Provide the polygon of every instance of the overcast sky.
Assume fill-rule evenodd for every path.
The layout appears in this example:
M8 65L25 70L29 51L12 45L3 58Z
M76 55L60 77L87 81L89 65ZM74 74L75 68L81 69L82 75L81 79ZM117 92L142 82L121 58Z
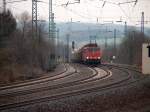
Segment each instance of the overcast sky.
M129 25L130 24L134 25L136 24L140 26L140 24L141 23L137 22L141 20L141 12L144 11L145 13L145 19L146 21L150 21L150 12L149 14L150 8L150 0L138 0L138 1L135 7L133 7L134 5L134 3L130 3L119 5L121 6L117 5L106 2L106 3L102 9L102 5L104 4L104 1L100 0L79 0L82 2L75 4L71 4L66 7L61 5L67 3L68 1L71 3L76 2L73 0L53 0L53 11L55 14L55 21L58 22L62 21L64 22L68 22L72 17L73 22L77 22L78 21L82 22L95 23L97 22L97 17L98 19L98 23L102 23L105 21L117 21L121 19L124 21L127 21ZM21 13L25 11L29 12L30 15L31 13L31 12L32 0L27 0L29 1L23 2L10 4L10 3L7 4L7 8L11 9L15 15L19 15ZM43 19L48 20L48 4L44 3L38 3L38 19ZM134 1L135 0L105 0L114 3ZM0 7L2 7L2 0L0 0ZM48 3L49 0L40 0ZM16 1L14 0L6 0L7 2L10 1ZM150 22L146 24L146 25L150 26Z

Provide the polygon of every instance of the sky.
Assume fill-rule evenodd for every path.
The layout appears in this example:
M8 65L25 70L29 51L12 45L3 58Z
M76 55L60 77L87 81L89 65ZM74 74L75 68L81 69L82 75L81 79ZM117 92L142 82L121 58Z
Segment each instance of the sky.
M126 20L129 25L133 25L140 26L141 16L141 12L144 11L145 15L145 21L149 21L146 23L145 22L145 26L150 26L150 12L149 14L150 8L150 0L138 0L138 1L135 7L134 6L134 2L130 3L122 4L120 6L116 4L120 3L133 1L135 0L80 0L80 3L72 4L68 4L68 6L63 5L61 4L65 4L69 1L69 3L73 3L77 1L74 0L53 0L53 11L55 15L55 21L58 22L67 22L71 21L71 17L73 22L77 22L98 23L105 23L109 21L114 21L117 25L116 21L122 20L123 22L118 24L124 24L124 20L125 22ZM19 15L25 11L27 11L31 16L32 10L32 0L28 0L28 1L12 3L7 3L7 8L11 9L13 11L14 15ZM39 0L44 2L45 3L39 2L38 5L38 19L43 19L48 21L48 12L49 6L48 4L49 0ZM0 9L2 9L2 0L0 0ZM17 0L6 0L8 2L15 1ZM103 8L104 1L107 1ZM113 3L108 3L111 2Z

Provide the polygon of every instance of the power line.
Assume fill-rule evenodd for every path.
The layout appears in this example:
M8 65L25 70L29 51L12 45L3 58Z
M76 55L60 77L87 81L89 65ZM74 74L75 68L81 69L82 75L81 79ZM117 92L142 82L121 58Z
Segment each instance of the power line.
M71 9L67 8L64 8L67 10L83 18L89 19L93 19L84 15L82 15L76 12Z
M6 9L7 3L11 3L12 4L13 3L26 1L28 0L18 0L6 2L8 1L4 0L3 1L3 12L6 12Z
M131 21L132 21L131 18L131 16L130 18L121 6L120 5L121 5L124 4L128 4L134 2L136 2L136 0L134 1L127 2L115 3L107 1L105 2L109 3L119 6L120 9L121 9L121 10L127 18ZM91 16L89 17L88 14L81 14L81 11L80 14L77 12L76 12L73 10L66 7L62 7L68 10L78 16L82 17L83 18L90 19L90 20L98 17L96 16ZM63 6L64 4L63 5L53 4L54 5L57 7ZM69 4L68 2L67 7ZM89 18L92 17L94 18ZM45 1L44 3L46 3ZM75 3L76 3L76 2L75 1ZM72 2L72 4L73 4L73 3ZM119 4L121 4L119 5L118 4ZM102 7L102 9L103 9L103 8ZM85 17L85 15L86 15L86 16Z
M75 2L69 2L69 0L66 4L62 4L62 6L68 7L66 6L73 4L80 3L80 0L75 0Z
M126 13L121 6L122 5L124 4L135 3L134 6L137 4L138 0L131 1L123 2L117 2L119 3L114 2L106 1L106 0L102 2L104 2L102 6L102 9L104 7L106 3L117 5L128 19L131 21L132 21L128 15Z
M6 3L15 3L20 2L27 1L29 0L17 0L15 1L9 1Z
M133 21L131 19L124 10L120 5L118 5L121 10L127 18L131 21Z
M125 4L134 3L134 5L136 5L138 1L136 0L133 1L121 2L117 4L120 5Z

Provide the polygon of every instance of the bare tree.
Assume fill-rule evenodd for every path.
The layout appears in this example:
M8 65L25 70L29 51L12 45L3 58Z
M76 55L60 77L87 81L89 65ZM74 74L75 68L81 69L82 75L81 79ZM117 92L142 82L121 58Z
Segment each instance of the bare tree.
M1 46L5 46L7 42L7 40L8 40L10 35L15 31L16 27L17 23L16 25L16 20L12 14L10 10L6 11L8 12L4 12L0 13L0 44ZM1 45L2 44L4 45Z
M52 54L55 47L55 46L54 42L49 39L48 40L48 36L46 33L45 28L45 24L41 23L42 24L38 24L38 37L34 38L32 38L32 34L34 33L34 30L32 30L31 18L29 14L26 11L19 16L17 18L17 25L18 25L16 30L13 30L13 32L8 32L9 36L10 34L11 33L11 37L8 41L9 44L8 45L6 48L5 53L0 52L0 54L4 55L5 57L5 59L0 56L0 67L1 65L4 66L1 63L6 63L4 64L10 68L4 71L10 71L10 72L6 74L13 74L8 76L11 80L9 81L14 81L19 79L24 80L29 78L36 77L41 73L46 72L52 69L49 65L50 61L50 54ZM18 76L16 75L19 74Z
M128 32L127 37L125 37L120 45L118 57L119 57L118 62L123 63L129 64L134 65L132 64L136 65L141 66L142 60L142 46L143 42L147 42L149 39L146 35L142 34L134 29L130 29Z
M31 19L32 19L29 14L28 12L24 12L21 14L22 15L18 17L18 23L19 29L23 30L22 31L23 37L24 39L25 34L27 31L28 30L32 29L31 28L30 24L31 26Z

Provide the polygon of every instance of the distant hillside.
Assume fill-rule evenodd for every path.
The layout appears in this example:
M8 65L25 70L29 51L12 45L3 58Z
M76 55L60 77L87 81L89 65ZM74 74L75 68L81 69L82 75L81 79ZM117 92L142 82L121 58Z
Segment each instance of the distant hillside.
M59 28L60 32L60 39L65 42L66 42L66 35L69 34L70 34L70 41L74 41L79 45L81 45L85 43L89 42L90 35L91 36L96 36L97 43L98 41L100 44L104 43L104 40L106 37L109 38L109 39L111 42L114 36L114 29L118 30L117 31L117 36L115 37L119 38L116 40L120 41L124 36L124 27L123 25L111 24L107 24L103 25L90 23L83 23L77 22L79 23L73 23L69 22L67 23L56 23L56 27ZM146 35L150 35L150 28L145 28L145 33ZM140 31L140 28L139 27L135 27L133 28ZM132 27L133 26L128 26L128 29L131 29Z

